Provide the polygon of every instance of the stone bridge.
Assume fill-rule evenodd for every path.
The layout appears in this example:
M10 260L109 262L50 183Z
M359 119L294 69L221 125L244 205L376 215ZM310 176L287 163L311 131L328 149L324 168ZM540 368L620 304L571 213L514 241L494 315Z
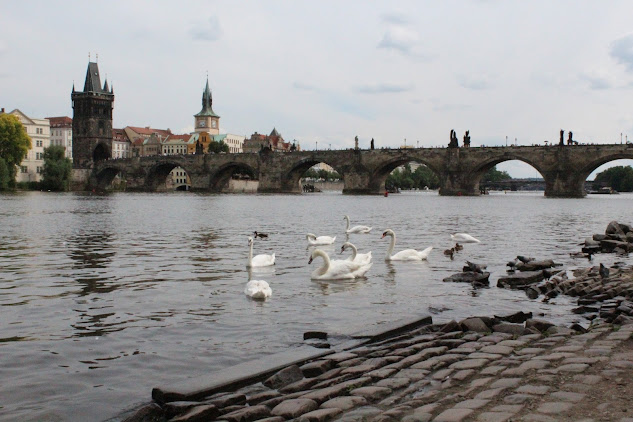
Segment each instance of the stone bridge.
M482 177L490 168L505 161L518 160L529 164L541 174L545 182L545 197L585 197L584 181L595 169L608 162L619 159L633 159L633 144L596 145L515 146L456 148L429 148L354 150L325 150L278 153L267 152L255 153L155 156L100 161L93 164L87 188L105 189L118 173L126 179L128 191L155 191L159 185L163 184L171 170L177 167L184 168L191 180L191 189L195 191L221 192L225 189L232 174L241 171L254 174L259 181L258 192L291 193L301 193L300 178L312 166L322 162L331 166L342 176L344 184L343 194L383 194L386 177L397 167L413 161L424 164L438 175L440 182L440 194L452 196L472 196L480 194L479 184Z

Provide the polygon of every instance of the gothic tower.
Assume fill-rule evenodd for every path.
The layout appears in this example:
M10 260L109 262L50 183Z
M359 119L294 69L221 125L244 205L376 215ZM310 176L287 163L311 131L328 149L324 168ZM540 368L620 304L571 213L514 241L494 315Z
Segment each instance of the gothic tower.
M199 113L195 115L195 131L199 133L202 132L206 132L210 134L219 134L219 122L220 116L215 113L212 108L212 96L209 88L208 77L207 78L206 86L202 96L202 109Z
M73 167L77 169L84 169L91 168L94 162L110 158L112 151L112 115L114 98L113 89L108 87L107 79L102 87L97 63L89 62L83 91L75 91L74 83L71 96L73 111L72 135L73 139Z

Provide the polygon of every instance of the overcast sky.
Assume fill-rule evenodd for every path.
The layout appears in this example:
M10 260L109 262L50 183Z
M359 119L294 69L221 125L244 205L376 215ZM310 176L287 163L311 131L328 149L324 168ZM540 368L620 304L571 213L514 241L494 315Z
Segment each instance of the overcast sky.
M119 1L5 2L0 15L0 106L10 110L18 108L31 117L72 116L70 94L74 82L77 89L83 88L89 53L115 90L114 127L149 126L184 134L193 130L193 115L200 111L202 93L208 72L214 111L221 116L221 129L226 132L249 136L254 132L269 133L275 126L286 140L298 139L303 149L352 147L356 135L365 149L373 136L377 147L396 147L405 144L429 147L448 144L450 129L455 129L461 139L465 130L470 130L472 145L501 145L516 140L520 145L557 141L560 129L572 130L577 141L601 143L620 142L620 135L633 137L633 1L479 1L268 1ZM518 165L511 175L528 177L535 175L532 167Z

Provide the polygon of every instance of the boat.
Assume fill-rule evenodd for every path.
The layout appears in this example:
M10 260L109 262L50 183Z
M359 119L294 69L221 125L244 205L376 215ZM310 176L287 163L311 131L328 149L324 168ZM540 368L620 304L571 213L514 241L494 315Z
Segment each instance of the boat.
M619 194L619 192L615 190L610 187L602 187L597 190L591 191L589 191L589 194Z

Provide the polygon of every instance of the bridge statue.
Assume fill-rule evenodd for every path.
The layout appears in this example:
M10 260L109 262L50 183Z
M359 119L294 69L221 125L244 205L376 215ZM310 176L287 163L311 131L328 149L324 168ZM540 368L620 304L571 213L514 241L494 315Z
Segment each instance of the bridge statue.
M564 145L564 139L563 141L564 135L564 130L561 129L560 132L560 138L559 145Z
M465 133L464 137L463 142L464 147L470 147L470 140L469 131L468 129Z
M456 133L453 129L451 129L450 136L450 141L448 147L451 148L455 148L459 147L457 138Z
M572 131L569 131L569 137L568 135L567 145L573 145L574 140L573 142L572 135L573 137Z
M359 148L359 143L358 136L355 136L355 149L358 150Z

